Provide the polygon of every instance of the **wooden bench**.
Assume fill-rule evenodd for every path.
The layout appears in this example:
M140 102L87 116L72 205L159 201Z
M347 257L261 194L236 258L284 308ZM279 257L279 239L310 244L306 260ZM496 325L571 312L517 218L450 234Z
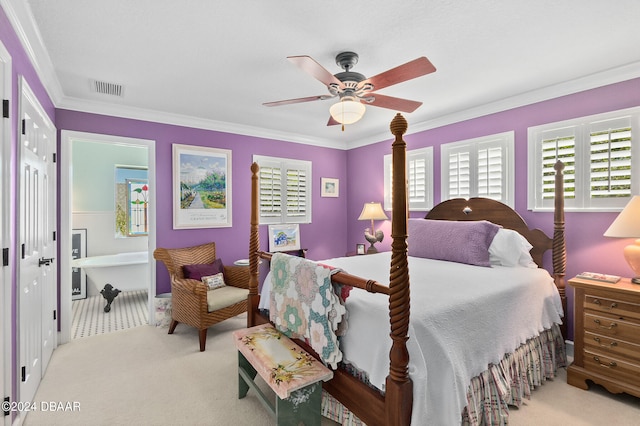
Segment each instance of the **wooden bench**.
M259 399L275 417L277 425L314 425L321 426L321 410L322 387L320 381L327 381L333 377L333 373L314 357L302 349L270 324L263 324L258 326L236 331L233 334L238 353L239 399L244 398L250 388L256 392ZM275 408L254 382L257 373L276 394Z

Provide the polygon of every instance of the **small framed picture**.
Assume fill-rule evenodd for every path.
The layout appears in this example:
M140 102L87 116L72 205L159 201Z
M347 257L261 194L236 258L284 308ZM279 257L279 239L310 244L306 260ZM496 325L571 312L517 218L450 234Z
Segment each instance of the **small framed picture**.
M360 255L365 254L365 244L357 244L356 247L356 254Z
M280 224L278 225L269 225L268 229L269 231L269 251L272 252L300 250L300 239L299 224Z
M335 178L321 178L321 197L339 197L339 179Z

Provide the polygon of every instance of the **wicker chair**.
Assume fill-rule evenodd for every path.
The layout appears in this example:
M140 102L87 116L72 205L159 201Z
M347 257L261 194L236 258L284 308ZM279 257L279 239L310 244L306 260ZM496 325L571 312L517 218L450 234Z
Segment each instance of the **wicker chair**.
M213 263L216 258L215 243L209 243L198 246L172 249L158 248L154 251L154 258L163 262L167 269L171 280L172 298L172 320L167 334L172 334L179 322L195 327L199 330L200 352L205 350L207 331L209 327L217 323L247 311L248 301L249 268L245 266L224 266L224 277L227 287L216 290L211 290L201 281L185 278L182 270L185 265ZM231 293L230 305L224 306L210 312L207 297L208 291L213 293L224 290L225 298Z

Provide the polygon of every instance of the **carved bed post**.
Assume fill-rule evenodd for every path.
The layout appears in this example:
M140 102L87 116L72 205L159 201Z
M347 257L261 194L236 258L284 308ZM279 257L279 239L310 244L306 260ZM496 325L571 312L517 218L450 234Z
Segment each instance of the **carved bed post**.
M258 164L254 162L251 166L252 175L251 180L251 207L250 230L249 259L249 271L250 275L249 280L248 310L247 319L247 327L251 327L257 324L256 318L258 310L259 297L258 292L258 277L259 255L258 256L259 245L259 180L258 176L259 168Z
M561 331L564 338L567 339L567 303L565 285L566 259L565 231L564 205L564 186L563 171L565 166L562 161L558 160L554 166L556 172L555 176L554 223L554 229L552 250L553 268L553 273L555 284L560 294L565 315L565 320L561 326Z
M390 128L396 139L392 145L393 166L392 239L392 252L390 272L390 293L389 297L392 346L390 353L390 370L386 380L386 399L385 404L387 425L409 425L411 421L413 394L412 382L408 373L409 356L407 347L410 307L409 278L407 255L407 204L406 181L406 143L401 136L407 131L407 123L403 116L398 113L391 122Z

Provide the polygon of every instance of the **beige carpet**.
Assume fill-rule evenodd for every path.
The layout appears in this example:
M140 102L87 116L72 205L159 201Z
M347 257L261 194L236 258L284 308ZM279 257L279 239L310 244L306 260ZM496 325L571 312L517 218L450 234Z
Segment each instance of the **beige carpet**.
M167 335L167 329L146 326L74 340L57 348L34 399L39 410L28 414L25 424L29 426L44 425L250 425L273 425L274 421L252 393L242 400L237 399L237 357L230 332L246 325L245 315L215 325L209 329L206 352L199 352L197 330L180 324L173 335ZM587 392L567 385L564 369L556 380L548 382L534 392L533 398L521 408L512 410L510 425L637 425L640 418L640 399L624 395L612 395L595 386ZM41 402L53 402L79 406L79 411L62 412L40 411ZM322 425L333 424L327 420Z

